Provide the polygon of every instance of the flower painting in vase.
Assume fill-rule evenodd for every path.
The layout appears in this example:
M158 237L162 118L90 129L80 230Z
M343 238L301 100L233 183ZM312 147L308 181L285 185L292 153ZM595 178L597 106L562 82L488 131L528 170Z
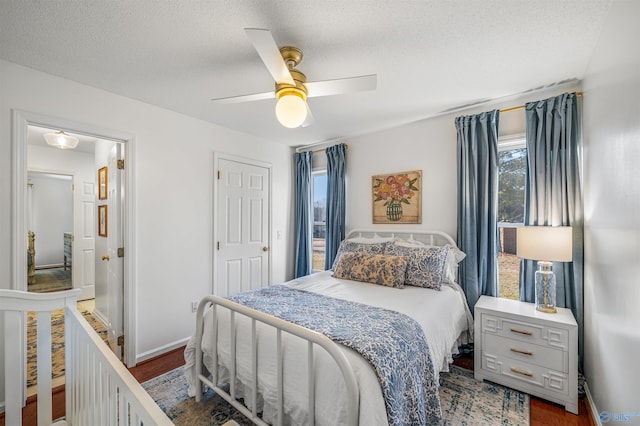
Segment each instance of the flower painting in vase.
M376 175L372 177L372 192L373 202L372 215L374 224L381 223L402 223L421 224L421 171L409 171L383 175Z

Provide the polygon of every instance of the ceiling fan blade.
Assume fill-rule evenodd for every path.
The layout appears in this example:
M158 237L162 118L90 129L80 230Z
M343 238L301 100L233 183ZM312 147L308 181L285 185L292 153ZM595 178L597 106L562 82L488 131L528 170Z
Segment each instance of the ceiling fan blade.
M245 28L246 33L260 57L276 82L279 83L284 83L296 85L283 59L279 49L270 31L265 29L251 28Z
M308 90L308 97L314 97L327 96L364 91L372 90L376 89L377 83L377 77L376 74L361 76L305 83Z
M305 120L302 124L301 127L307 127L315 123L315 120L313 115L311 112L308 102L304 102L306 103L307 111L307 115Z
M211 101L217 104L233 104L247 102L256 101L275 98L275 94L272 90L271 92L267 92L254 94L217 98L212 99Z

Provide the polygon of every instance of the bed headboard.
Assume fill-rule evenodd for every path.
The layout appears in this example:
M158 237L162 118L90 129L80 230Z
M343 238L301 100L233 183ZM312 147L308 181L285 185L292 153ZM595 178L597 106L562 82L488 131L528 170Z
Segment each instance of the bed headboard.
M451 245L457 248L457 244L451 236L441 231L425 230L406 230L384 229L363 229L357 228L348 232L346 238L365 237L396 237L405 240L416 240L429 245L438 246Z

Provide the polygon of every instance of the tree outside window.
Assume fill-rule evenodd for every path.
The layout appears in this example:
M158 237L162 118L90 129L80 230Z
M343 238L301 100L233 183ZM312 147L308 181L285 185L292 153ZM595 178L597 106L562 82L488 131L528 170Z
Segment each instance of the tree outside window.
M516 255L516 227L523 224L524 218L524 193L526 173L526 150L523 139L517 143L512 142L506 147L499 148L499 167L498 176L499 182L498 205L498 218L500 245L500 250L498 256L498 273L499 296L517 300L519 296L519 284L520 260Z

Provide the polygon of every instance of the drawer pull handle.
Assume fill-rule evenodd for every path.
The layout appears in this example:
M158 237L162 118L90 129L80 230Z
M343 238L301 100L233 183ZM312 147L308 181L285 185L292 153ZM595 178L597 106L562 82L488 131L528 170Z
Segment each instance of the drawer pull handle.
M521 370L517 368L513 367L511 367L511 371L515 373L523 375L529 377L533 377L533 373Z
M510 331L516 333L532 336L532 332L531 331L515 329L516 328L511 328Z
M533 355L532 351L528 351L520 349L514 348L509 349L513 352L522 354L531 356L532 355Z

